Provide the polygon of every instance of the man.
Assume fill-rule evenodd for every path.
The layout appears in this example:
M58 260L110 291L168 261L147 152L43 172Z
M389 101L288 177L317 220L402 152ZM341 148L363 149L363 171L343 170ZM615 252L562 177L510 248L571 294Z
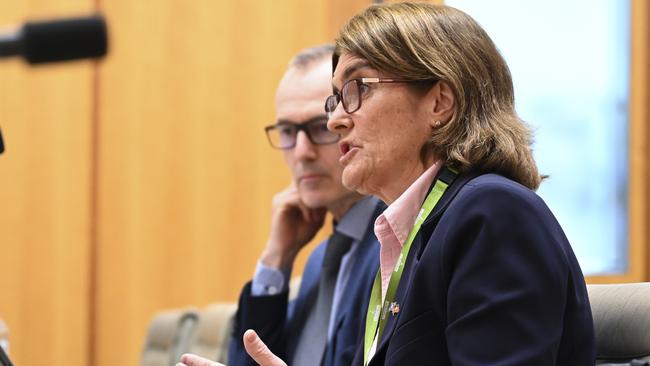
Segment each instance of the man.
M384 206L375 198L362 196L344 188L341 182L341 167L338 161L341 155L338 145L339 136L327 130L327 117L324 112L324 100L331 92L331 63L332 45L306 49L293 59L279 85L276 96L277 123L265 129L272 146L282 150L286 164L292 172L293 182L289 187L275 196L272 205L272 222L270 235L258 263L254 278L242 291L229 352L229 366L255 364L247 354L242 339L246 329L255 329L261 338L275 354L294 365L349 365L359 342L359 335L365 321L367 300L378 265L378 244L373 232L373 222ZM293 264L297 254L314 236L322 226L326 212L331 212L335 222L335 233L312 253L305 268L296 301L288 302L288 284Z

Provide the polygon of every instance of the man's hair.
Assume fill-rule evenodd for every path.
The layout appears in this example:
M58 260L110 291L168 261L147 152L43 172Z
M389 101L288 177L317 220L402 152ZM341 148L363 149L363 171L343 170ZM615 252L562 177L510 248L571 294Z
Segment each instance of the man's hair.
M461 171L496 172L512 179L532 189L536 189L540 184L541 178L532 154L532 132L525 122L518 117L514 108L514 91L510 72L504 60L488 35L474 19L461 11L451 7L422 3L397 3L371 6L347 22L341 30L333 57L334 68L341 53L349 53L367 60L372 67L409 80L442 80L450 86L455 96L455 111L450 121L432 131L429 143L423 147L423 151L444 160L446 164Z
M330 59L333 53L335 48L333 44L326 44L308 48L301 51L295 56L291 60L289 63L289 67L293 67L299 69L305 69L315 62L324 59Z

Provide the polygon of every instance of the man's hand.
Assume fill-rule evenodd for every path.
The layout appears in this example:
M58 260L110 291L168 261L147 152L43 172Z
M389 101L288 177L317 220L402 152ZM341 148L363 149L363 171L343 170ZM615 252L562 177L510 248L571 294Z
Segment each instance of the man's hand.
M278 269L291 267L298 253L316 234L323 224L327 209L312 209L304 205L301 201L296 187L292 184L283 191L275 195L272 204L272 219L270 236L260 260L264 265Z
M245 333L243 337L244 345L248 353L253 360L261 366L287 366L286 363L272 353L253 330L249 329ZM191 354L184 354L181 358L180 362L175 366L225 366L225 365Z

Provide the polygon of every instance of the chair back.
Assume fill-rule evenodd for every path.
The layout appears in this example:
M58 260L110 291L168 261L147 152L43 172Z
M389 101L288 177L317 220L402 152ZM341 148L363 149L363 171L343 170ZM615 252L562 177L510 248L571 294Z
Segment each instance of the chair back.
M597 358L597 365L620 364L639 365L650 364L650 283L644 283L589 285L587 287L593 316L596 342Z
M188 343L195 329L198 319L198 315L195 310L187 309L177 309L179 310L164 311L155 315L150 324L141 359L140 366L175 366L188 347Z
M189 343L188 352L225 364L227 360L227 353L233 327L233 323L234 315L237 309L237 303L215 303L208 306L199 312L199 320L192 339Z

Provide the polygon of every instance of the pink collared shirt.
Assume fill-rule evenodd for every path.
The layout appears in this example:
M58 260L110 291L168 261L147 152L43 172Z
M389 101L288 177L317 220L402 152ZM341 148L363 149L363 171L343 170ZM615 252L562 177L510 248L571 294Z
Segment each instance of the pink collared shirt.
M403 246L414 224L430 186L442 166L442 161L437 161L429 168L376 219L374 226L374 231L377 238L380 243L380 264L382 295L382 303L385 298L391 275L396 264Z

